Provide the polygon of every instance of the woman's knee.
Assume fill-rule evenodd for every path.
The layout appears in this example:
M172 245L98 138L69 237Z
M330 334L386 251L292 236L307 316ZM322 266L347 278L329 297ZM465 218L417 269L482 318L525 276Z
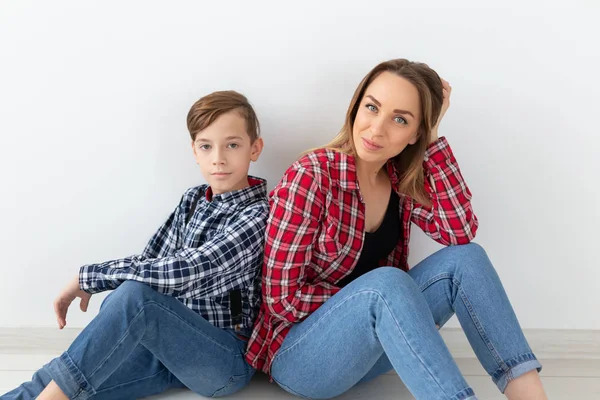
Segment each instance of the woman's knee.
M362 288L372 289L384 293L397 293L401 292L405 293L412 290L418 291L418 287L413 278L408 275L405 271L395 267L380 267L364 275L361 284Z
M475 242L471 242L467 244L454 246L456 248L463 252L467 255L472 258L487 258L487 254L485 250L482 246Z
M477 276L481 277L482 275L489 276L497 276L495 269L484 248L477 243L471 242L471 243L463 245L452 246L448 248L456 259L456 272L459 273L466 274L473 277Z

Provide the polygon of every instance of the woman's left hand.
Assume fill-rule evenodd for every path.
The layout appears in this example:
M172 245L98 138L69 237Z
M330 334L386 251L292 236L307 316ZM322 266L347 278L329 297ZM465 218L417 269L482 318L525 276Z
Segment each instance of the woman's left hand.
M440 114L436 123L431 132L430 143L435 142L438 138L438 130L440 123L444 116L450 105L450 97L452 88L449 83L445 80L441 78L443 87L443 102Z

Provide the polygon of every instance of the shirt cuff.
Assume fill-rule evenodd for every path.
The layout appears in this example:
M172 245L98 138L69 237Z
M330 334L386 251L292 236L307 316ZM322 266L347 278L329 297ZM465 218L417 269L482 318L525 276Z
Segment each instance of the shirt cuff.
M80 267L79 276L79 285L80 289L88 293L93 294L100 293L100 292L113 289L114 288L109 287L108 282L104 282L98 279L98 274L95 270L97 264L88 264Z

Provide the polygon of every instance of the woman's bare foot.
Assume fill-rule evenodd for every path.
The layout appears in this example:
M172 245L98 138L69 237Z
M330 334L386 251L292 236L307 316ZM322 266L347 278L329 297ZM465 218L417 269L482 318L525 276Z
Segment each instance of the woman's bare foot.
M537 371L533 370L510 381L504 393L509 400L547 400L547 398Z

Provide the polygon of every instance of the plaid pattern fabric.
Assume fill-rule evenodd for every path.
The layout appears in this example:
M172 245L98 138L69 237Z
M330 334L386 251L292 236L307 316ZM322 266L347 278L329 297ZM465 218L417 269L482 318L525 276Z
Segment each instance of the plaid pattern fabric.
M184 194L178 206L151 239L142 254L97 264L84 265L80 270L80 287L87 292L94 293L114 289L127 279L145 283L160 293L175 297L219 328L234 328L230 308L229 292L240 288L242 296L242 319L241 328L251 329L260 303L260 270L263 260L264 234L268 212L266 181L259 178L249 177L250 187L213 196L210 187L203 185L189 189ZM190 221L186 224L187 215Z
M272 192L270 200L271 212L267 225L262 291L263 301L247 351L247 360L254 367L268 373L273 359L292 325L304 319L340 290L336 284L353 270L359 258L365 235L365 210L359 190L354 157L331 150L320 149L301 158L290 167ZM423 164L426 177L425 186L432 200L432 208L421 205L400 193L400 210L403 226L403 238L388 258L380 261L380 265L395 266L408 271L408 250L411 222L415 223L430 237L445 245L467 244L475 235L478 223L470 204L471 195L460 173L457 163L445 138L440 138L428 148ZM398 190L399 176L389 162L387 166L393 189Z

